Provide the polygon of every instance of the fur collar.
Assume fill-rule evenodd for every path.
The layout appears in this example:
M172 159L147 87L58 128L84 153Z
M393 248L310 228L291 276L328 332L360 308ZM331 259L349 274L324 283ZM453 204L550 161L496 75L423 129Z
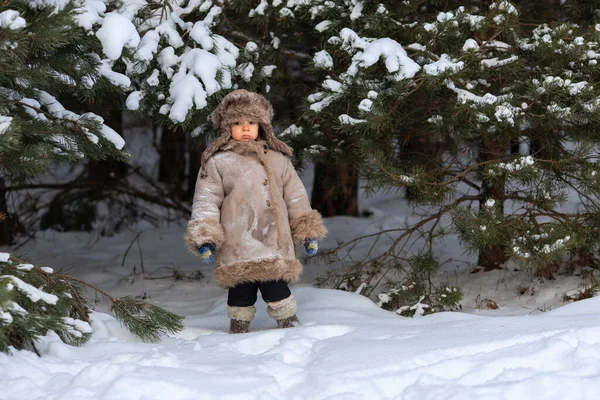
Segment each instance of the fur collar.
M260 152L267 153L269 147L267 142L263 140L250 141L250 142L237 141L232 139L220 148L219 150L224 151L231 151L238 154L258 153Z

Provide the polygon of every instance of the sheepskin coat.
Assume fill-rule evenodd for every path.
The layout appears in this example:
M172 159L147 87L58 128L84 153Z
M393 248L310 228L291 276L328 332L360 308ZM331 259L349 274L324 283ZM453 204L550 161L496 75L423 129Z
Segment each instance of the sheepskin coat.
M235 91L227 95L213 114L213 124L217 120L216 127L223 130L219 147L207 148L210 155L205 158L196 185L191 217L185 236L186 245L193 254L198 254L198 247L206 243L213 243L217 246L214 279L221 287L233 287L240 283L276 280L296 283L302 271L302 266L296 258L295 246L308 238L324 238L326 230L319 213L311 208L306 191L286 153L289 147L275 138L271 126L272 108L263 96L245 91ZM261 140L250 142L241 142L232 140L229 129L222 129L221 121L231 122L231 114L257 119L261 128ZM256 107L257 96L269 106Z

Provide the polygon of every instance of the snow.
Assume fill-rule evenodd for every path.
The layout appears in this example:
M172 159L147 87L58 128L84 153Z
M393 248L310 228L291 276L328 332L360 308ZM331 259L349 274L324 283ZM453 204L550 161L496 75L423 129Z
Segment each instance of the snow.
M18 250L40 265L73 266L68 271L115 296L146 296L151 302L184 316L184 330L155 344L142 343L105 312L107 305L99 304L88 325L94 330L90 342L80 347L66 345L52 332L37 341L40 357L31 352L13 350L11 355L0 354L0 398L37 400L50 399L122 400L247 399L556 399L596 399L600 386L600 297L564 305L563 294L579 290L580 278L562 276L554 281L543 281L525 270L509 265L502 270L473 274L468 266L474 261L461 252L457 236L451 234L435 247L440 259L450 259L437 279L463 288L462 312L445 312L414 318L400 317L359 294L313 287L314 278L330 268L321 259L306 263L301 283L290 286L299 304L298 315L304 326L280 331L266 313L264 301L257 301L257 315L248 334L227 335L226 291L216 286L210 277L212 265L203 265L185 250L181 238L186 225L157 228L142 223L134 230L99 239L91 233L45 231ZM330 234L319 247L332 248L340 241L402 225L416 218L403 196L381 193L366 197L361 190L359 205L373 213L370 218L335 217L325 219ZM131 253L121 268L122 258L138 229L142 231L139 250L150 277L164 279L146 279L131 272L139 257ZM170 279L171 267L184 275L201 272L204 280ZM477 308L483 298L498 303L497 311ZM79 333L90 332L84 321L68 320ZM302 177L310 193L313 170L310 166ZM356 246L355 259L366 253L373 243ZM420 302L409 306L419 314L427 304ZM378 249L386 249L393 237L376 244ZM296 135L299 128L291 125L284 134ZM524 157L515 161L528 166L533 162ZM527 287L527 294L517 295L517 288ZM318 145L311 146L310 153L322 151ZM485 206L496 207L496 202L489 198Z
M359 107L358 105L359 110L366 112L370 112L372 107L373 103L370 99L364 99L359 103Z
M408 56L401 44L390 38L386 38L378 39L370 43L366 43L361 39L352 31L345 27L340 34L345 42L352 43L353 46L361 47L365 50L356 54L352 59L358 62L361 67L368 67L374 65L380 58L384 57L387 70L391 73L396 73L395 79L399 80L411 78L420 70L420 66ZM349 75L355 75L349 70Z
M206 106L207 102L207 94L199 80L191 74L186 74L184 69L182 69L183 73L179 73L175 75L171 84L169 94L174 101L170 108L169 118L173 121L181 123L185 121L189 111L196 105L196 108L202 108Z
M157 69L153 69L153 70L150 76L146 79L146 83L150 86L158 86L159 82L160 84L159 77L159 72Z
M321 50L321 51L315 53L313 60L315 67L325 69L329 69L333 68L333 60L330 54L325 50Z
M163 72L170 79L173 73L173 68L178 62L179 58L175 54L175 49L169 46L164 48L158 55L157 60Z
M280 45L281 40L277 37L274 36L271 43L274 49L278 49Z
M294 289L304 326L278 331L262 310L264 304L259 300L259 310L251 334L229 335L223 332L227 324L224 297L195 306L190 303L184 331L157 344L143 344L134 339L107 314L95 312L91 322L94 332L89 343L81 347L64 345L53 333L39 340L40 358L28 351L14 351L12 356L0 355L0 378L5 398L20 399L72 398L112 400L207 399L388 399L396 398L435 399L526 399L535 394L535 399L595 399L600 388L600 318L597 313L599 298L577 302L554 311L524 317L489 317L455 313L441 313L414 319L403 318L381 309L365 298L352 293L296 285Z
M90 31L94 25L101 23L103 16L106 10L106 3L102 0L84 0L82 8L82 12L76 16L77 23L86 30Z
M443 123L443 116L439 115L435 115L427 119L428 122L433 124L436 125L441 126Z
M498 122L505 122L514 127L515 121L515 117L519 117L521 109L517 107L514 107L508 103L504 103L496 106L494 114Z
M139 109L141 99L143 98L143 93L140 91L134 91L129 94L126 100L126 108L129 110L135 111Z
M13 117L4 116L0 115L0 135L3 134L9 129L12 122Z
M111 142L112 142L116 149L121 150L122 150L125 144L125 142L123 138L115 131L113 129L106 125L102 125L102 127L101 132L104 137Z
M337 95L331 95L324 97L322 100L315 102L312 103L309 108L313 111L318 112L322 111L325 108L339 96ZM312 101L315 97L312 95L309 96L309 101Z
M159 33L153 30L146 33L142 38L139 45L135 55L136 59L143 61L148 61L152 59L153 54L157 52L158 44L160 38Z
M197 21L194 25L190 32L190 37L196 41L197 43L201 45L203 49L208 51L212 50L214 44L213 40L210 36L210 30L203 21Z
M261 70L261 76L266 77L271 77L273 72L277 67L276 65L265 65Z
M343 91L343 87L342 83L332 79L325 79L322 85L325 89L329 90L336 93L342 93Z
M494 58L481 60L481 63L482 67L488 68L492 68L509 64L518 60L519 57L516 54L512 56L505 59L500 59L496 57Z
M267 0L261 0L260 4L254 9L251 9L249 12L249 17L253 17L256 15L263 15L265 14L265 10L268 5Z
M354 125L367 122L366 120L352 118L346 114L341 114L338 118L341 124L350 125Z
M235 67L239 51L233 44L220 35L213 34L210 30L223 10L213 1L192 0L188 2L174 2L166 13L143 21L139 31L145 33L142 38L132 38L132 45L135 49L135 61L127 64L127 72L142 75L135 82L142 82L142 86L136 88L142 95L137 93L130 96L128 106L131 110L139 108L139 101L145 90L162 104L157 104L160 114L167 115L173 123L185 122L193 111L206 107L208 97L220 90L231 88L232 84L231 68ZM156 93L154 88L161 82L169 82L169 93ZM127 38L128 30L121 40L106 40L118 49L122 48ZM153 70L149 77L146 72L155 58L159 67ZM136 2L133 7L129 7L127 14L130 20L135 13ZM189 15L196 15L201 12L205 18L196 18L189 22ZM188 44L187 34L197 45ZM140 4L146 3L140 0Z
M442 54L439 59L439 60L429 64L424 65L423 68L426 74L430 75L435 76L439 75L447 71L452 72L457 72L464 68L464 62L461 61L457 62L453 61L447 54Z
M20 16L18 11L12 10L7 10L0 13L0 28L15 30L20 29L26 26L26 20Z
M504 11L508 14L510 14L517 15L518 13L517 9L508 1L504 0L501 1L492 3L490 6L490 9L495 9L497 8L499 10Z
M130 78L123 74L113 71L112 68L106 60L101 60L101 64L98 71L101 75L105 77L113 84L121 87L126 89L131 86L131 82Z
M54 304L58 301L58 297L52 294L43 291L23 281L15 276L11 275L0 275L0 279L7 279L12 280L12 282L18 290L25 294L32 302L36 302L41 300L48 304Z
M203 49L192 49L184 54L181 58L181 65L187 67L187 69L193 71L195 75L199 77L202 81L204 88L209 96L217 92L221 87L216 79L217 74L222 66L219 57ZM203 106L198 108L203 108Z
M112 12L105 15L102 26L97 32L96 35L102 44L104 54L111 60L115 60L120 57L124 47L137 47L140 42L140 37L135 27L131 21L119 13Z
M319 32L323 32L328 29L332 22L328 20L323 20L325 21L322 21L315 26L315 30L316 30Z
M2 320L5 324L9 324L12 323L13 319L12 315L8 312L1 311L1 308L0 311L0 320Z
M254 67L253 63L249 62L248 63L242 64L236 69L244 81L249 82L252 78L254 71L255 67Z
M285 18L289 17L290 18L294 18L294 13L288 8L284 7L279 10L279 15L281 18Z
M479 96L467 90L463 89L457 88L453 82L447 82L446 84L448 88L455 92L459 101L464 104L469 101L478 104L493 104L497 102L499 98L487 92L484 96Z
M279 137L290 136L296 136L302 133L304 128L300 127L299 127L294 124L292 124L283 131L280 133Z
M485 42L485 47L492 48L503 51L507 51L513 48L510 44L500 41L494 40L490 40Z
M479 46L477 42L473 39L470 38L466 40L462 48L462 50L466 52L470 50L478 51L480 47Z
M358 19L362 16L362 12L364 7L364 3L362 2L356 2L351 12L350 17L351 20L354 21Z
M258 46L255 42L249 41L246 44L244 51L246 55L252 54L256 54L258 51Z

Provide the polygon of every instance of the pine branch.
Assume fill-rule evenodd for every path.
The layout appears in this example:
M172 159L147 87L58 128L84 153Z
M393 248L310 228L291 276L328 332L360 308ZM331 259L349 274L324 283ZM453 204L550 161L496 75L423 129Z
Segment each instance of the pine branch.
M183 320L184 318L161 308L136 299L128 297L120 298L115 298L98 287L78 278L64 274L52 272L47 272L38 267L34 267L35 271L45 276L48 281L59 281L66 282L77 293L73 288L73 284L77 284L91 289L100 294L110 304L109 309L122 324L134 334L145 341L159 341L162 334L177 333L183 329ZM21 263L27 262L13 256L14 260ZM84 310L80 310L82 315L88 315ZM82 304L81 300L77 303Z

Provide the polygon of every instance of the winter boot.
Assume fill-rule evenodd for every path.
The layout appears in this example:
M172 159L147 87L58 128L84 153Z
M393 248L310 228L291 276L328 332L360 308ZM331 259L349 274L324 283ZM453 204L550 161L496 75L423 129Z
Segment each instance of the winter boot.
M277 320L277 322L278 328L289 328L293 327L302 326L301 325L296 315L294 313L294 315L288 318L281 319Z
M269 316L277 321L278 328L288 328L293 327L300 326L300 323L296 315L297 308L297 304L292 294L289 297L283 300L276 302L268 303L267 312Z
M249 332L250 322L252 321L246 321L240 320L232 319L230 320L230 324L229 333L232 334L247 333Z
M254 306L242 307L227 306L227 310L230 321L230 326L229 333L234 334L243 333L247 333L249 330L251 322L254 318L256 310Z

